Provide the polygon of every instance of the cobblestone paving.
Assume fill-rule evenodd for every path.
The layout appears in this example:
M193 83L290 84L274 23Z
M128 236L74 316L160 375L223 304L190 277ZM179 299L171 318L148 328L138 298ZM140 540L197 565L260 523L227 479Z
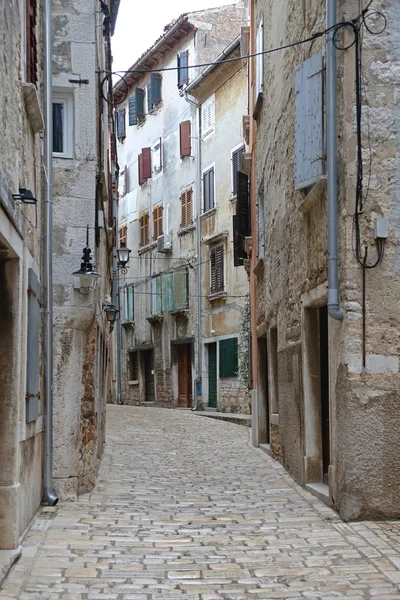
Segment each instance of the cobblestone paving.
M76 502L42 509L25 541L21 558L11 571L0 592L0 599L95 600L231 600L275 598L301 600L305 598L329 600L340 598L386 600L400 599L400 523L342 523L334 512L293 483L279 464L248 444L248 428L198 416L186 411L150 408L109 406L108 411L108 440L95 491Z

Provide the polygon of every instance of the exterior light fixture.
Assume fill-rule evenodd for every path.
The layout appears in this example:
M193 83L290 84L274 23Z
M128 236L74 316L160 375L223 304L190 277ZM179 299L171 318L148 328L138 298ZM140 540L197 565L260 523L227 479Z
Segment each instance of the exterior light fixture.
M129 261L129 259L131 251L129 248L125 247L121 247L117 249L118 261L118 270L122 270L120 271L124 274L128 273L127 272L126 266Z
M107 321L111 323L115 323L117 316L119 312L118 309L112 304L107 302L103 304L102 308L106 314Z
M71 274L74 276L78 276L80 280L80 287L81 291L85 289L87 294L95 279L101 276L96 272L94 267L92 263L91 250L89 247L89 226L87 226L87 233L86 246L83 250L82 262L79 270Z
M34 196L31 190L24 188L19 188L19 193L17 194L13 194L12 196L14 200L19 201L25 204L27 204L36 205L37 201L37 200Z

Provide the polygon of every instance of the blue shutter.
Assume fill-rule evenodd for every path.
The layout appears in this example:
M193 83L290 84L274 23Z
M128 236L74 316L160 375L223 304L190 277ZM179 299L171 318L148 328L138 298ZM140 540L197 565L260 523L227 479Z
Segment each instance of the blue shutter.
M133 96L129 98L129 126L132 126L137 125L136 103L136 99L135 96Z
M135 90L136 112L137 119L141 120L145 119L145 111L144 100L145 92L144 90L140 88L136 88Z
M126 137L125 118L125 109L121 109L118 111L117 128L118 138L122 139Z
M187 270L174 271L174 292L175 306L175 310L184 310L188 308L188 274Z
M324 61L323 53L321 53L296 66L295 85L295 108L296 112L295 137L295 189L303 189L318 181L325 171L324 127L323 129L324 115L323 81Z
M161 74L159 73L151 73L151 89L152 101L153 107L154 107L161 103L162 99L161 90Z
M133 285L132 285L125 287L125 321L134 321L134 290Z
M27 373L26 396L26 421L29 422L36 420L40 412L40 356L41 352L40 345L40 323L41 319L39 298L40 292L40 287L38 279L34 271L30 268L28 271L28 309L27 352Z
M189 83L189 79L188 60L189 54L188 49L178 55L178 86L181 87Z
M150 82L147 86L147 97L148 113L151 113L153 109L152 87L151 83Z
M174 310L174 300L173 279L174 275L171 271L171 273L166 273L161 276L162 288L162 313L170 312Z

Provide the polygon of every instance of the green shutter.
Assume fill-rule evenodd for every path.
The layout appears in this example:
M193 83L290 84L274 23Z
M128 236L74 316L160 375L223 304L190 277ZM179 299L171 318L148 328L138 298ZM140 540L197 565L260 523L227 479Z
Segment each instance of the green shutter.
M147 99L148 109L148 113L151 113L153 109L153 103L152 90L152 86L150 82L147 86Z
M238 375L238 339L237 337L219 341L219 374L220 378L237 377Z
M159 73L151 73L151 88L152 102L154 107L161 103L162 99L161 90L161 74Z
M145 119L145 115L144 98L145 94L144 90L140 88L136 88L135 91L136 113L137 118L142 120Z
M174 272L174 292L175 306L175 310L184 310L188 308L188 275L187 270L182 270Z
M172 312L174 309L173 280L174 275L171 271L171 273L166 273L161 276L162 296L162 313Z

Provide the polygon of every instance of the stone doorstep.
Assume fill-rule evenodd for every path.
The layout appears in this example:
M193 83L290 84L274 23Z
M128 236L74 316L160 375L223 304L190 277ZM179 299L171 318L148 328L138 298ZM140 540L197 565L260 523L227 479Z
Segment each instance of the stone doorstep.
M0 588L5 578L13 564L18 559L21 554L22 550L22 546L18 546L16 549L10 550L0 550Z
M251 415L236 413L224 413L205 410L207 411L197 411L192 414L196 415L215 419L230 422L235 424L242 425L247 427L251 427Z

